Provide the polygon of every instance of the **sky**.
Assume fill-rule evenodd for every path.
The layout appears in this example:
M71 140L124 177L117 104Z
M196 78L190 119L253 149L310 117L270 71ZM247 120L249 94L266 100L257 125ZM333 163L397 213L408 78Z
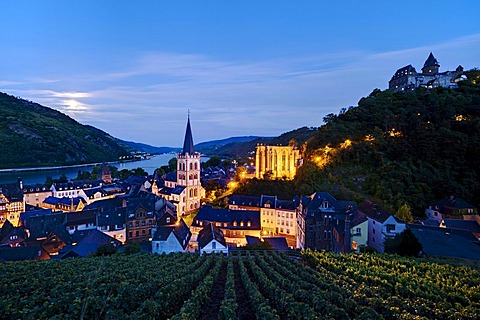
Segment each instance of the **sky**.
M441 64L440 71L452 70L461 64L466 70L480 66L480 1L409 0L399 1L303 1L299 0L165 1L79 1L43 1L1 0L0 5L0 91L45 105L63 112L83 124L92 125L120 139L160 146L182 146L189 109L195 143L237 136L276 136L303 126L321 127L325 115L356 104L376 88L386 89L390 79L398 68L411 64L419 71L431 51Z

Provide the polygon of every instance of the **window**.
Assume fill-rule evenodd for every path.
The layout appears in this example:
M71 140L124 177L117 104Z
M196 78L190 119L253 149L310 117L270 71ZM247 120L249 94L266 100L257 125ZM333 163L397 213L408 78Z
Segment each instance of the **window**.
M142 220L142 226L145 226L146 225L145 220Z
M361 228L357 227L359 228L356 228L356 233L357 235L361 235Z
M166 223L170 223L171 218L169 217L166 218Z
M214 240L212 243L212 249L215 250L216 248L216 243Z
M395 225L393 224L388 224L387 223L386 228L387 233L389 233L393 231L395 231Z
M135 221L135 226L138 227L139 227L139 221Z
M358 244L357 246L357 241L352 241L352 250L357 250Z
M373 234L375 234L375 228L373 228L372 231Z
M139 235L139 231L136 231L135 236L138 237Z

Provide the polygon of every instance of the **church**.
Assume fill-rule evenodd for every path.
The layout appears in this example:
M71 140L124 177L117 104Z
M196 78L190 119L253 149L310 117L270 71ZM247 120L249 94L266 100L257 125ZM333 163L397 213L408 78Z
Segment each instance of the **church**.
M205 197L205 189L202 187L200 179L201 163L199 152L195 152L191 127L190 122L190 117L188 116L187 124L183 147L181 152L177 153L177 171L172 174L168 174L165 180L165 186L160 188L157 184L157 180L154 184L152 191L157 194L164 197L171 202L175 204L178 216L186 215L201 207L201 199Z
M255 177L259 179L285 179L290 180L294 178L297 169L302 163L299 149L292 144L287 146L273 146L258 144L256 148L256 162L255 160L256 168Z

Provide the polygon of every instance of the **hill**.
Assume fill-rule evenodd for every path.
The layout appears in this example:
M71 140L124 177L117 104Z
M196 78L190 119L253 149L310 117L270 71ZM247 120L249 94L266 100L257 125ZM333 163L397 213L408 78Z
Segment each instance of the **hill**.
M242 141L226 141L226 143L218 144L208 148L204 151L200 152L210 155L215 155L233 158L247 158L249 153L255 150L257 144L286 145L293 139L300 145L306 141L314 135L317 129L317 128L302 127L285 133L277 137L241 137L244 138L253 138ZM198 150L202 150L199 143L200 149Z
M433 201L452 195L460 197L475 205L480 207L480 136L480 71L472 70L466 74L472 80L459 83L459 89L436 88L432 89L419 88L413 91L399 92L375 90L367 97L360 99L358 106L340 110L340 114L329 114L324 117L324 125L314 132L302 147L304 164L298 171L294 181L270 181L253 179L240 184L234 193L251 195L274 194L287 199L321 190L330 192L339 199L350 199L360 202L367 198L372 199L394 213L404 204L408 204L417 216L423 215L425 208Z
M266 137L252 136L242 136L238 137L232 137L224 139L205 142L200 143L194 146L196 150L206 155L223 155L224 151L220 150L225 150L225 146L240 144L244 143L248 143L252 141L260 139L264 139ZM222 153L223 154L219 154L219 152Z
M62 318L83 319L324 319L477 319L480 305L480 273L478 268L434 263L427 259L402 258L398 256L366 254L340 255L322 252L306 252L302 254L303 264L277 252L267 251L238 256L199 255L186 253L163 255L140 254L127 256L119 255L91 258L36 262L1 263L0 298L2 318L9 319L33 318L38 319Z
M43 166L68 165L118 160L120 156L130 155L132 148L106 133L91 126L82 125L73 119L58 111L40 105L36 103L17 98L4 93L0 93L0 141L2 148L0 155L0 168L32 167Z
M460 84L458 89L435 88L429 90L422 88L411 91L394 93L388 90L384 91L375 90L367 97L360 100L357 107L342 110L338 115L331 114L324 117L325 125L306 143L305 156L310 163L299 171L299 176L311 181L312 176L317 177L313 184L338 184L354 192L375 198L386 205L390 209L395 211L405 202L421 214L429 202L451 195L459 196L476 205L480 206L480 168L478 160L480 156L480 85L466 82Z

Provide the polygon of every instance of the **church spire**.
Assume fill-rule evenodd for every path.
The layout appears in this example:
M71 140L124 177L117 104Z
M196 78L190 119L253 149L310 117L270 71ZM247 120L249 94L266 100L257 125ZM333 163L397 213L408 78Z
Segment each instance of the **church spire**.
M187 153L191 155L192 155L195 153L194 148L194 146L192 134L190 123L190 118L188 113L188 115L187 126L185 136L182 153L182 155L185 155Z

